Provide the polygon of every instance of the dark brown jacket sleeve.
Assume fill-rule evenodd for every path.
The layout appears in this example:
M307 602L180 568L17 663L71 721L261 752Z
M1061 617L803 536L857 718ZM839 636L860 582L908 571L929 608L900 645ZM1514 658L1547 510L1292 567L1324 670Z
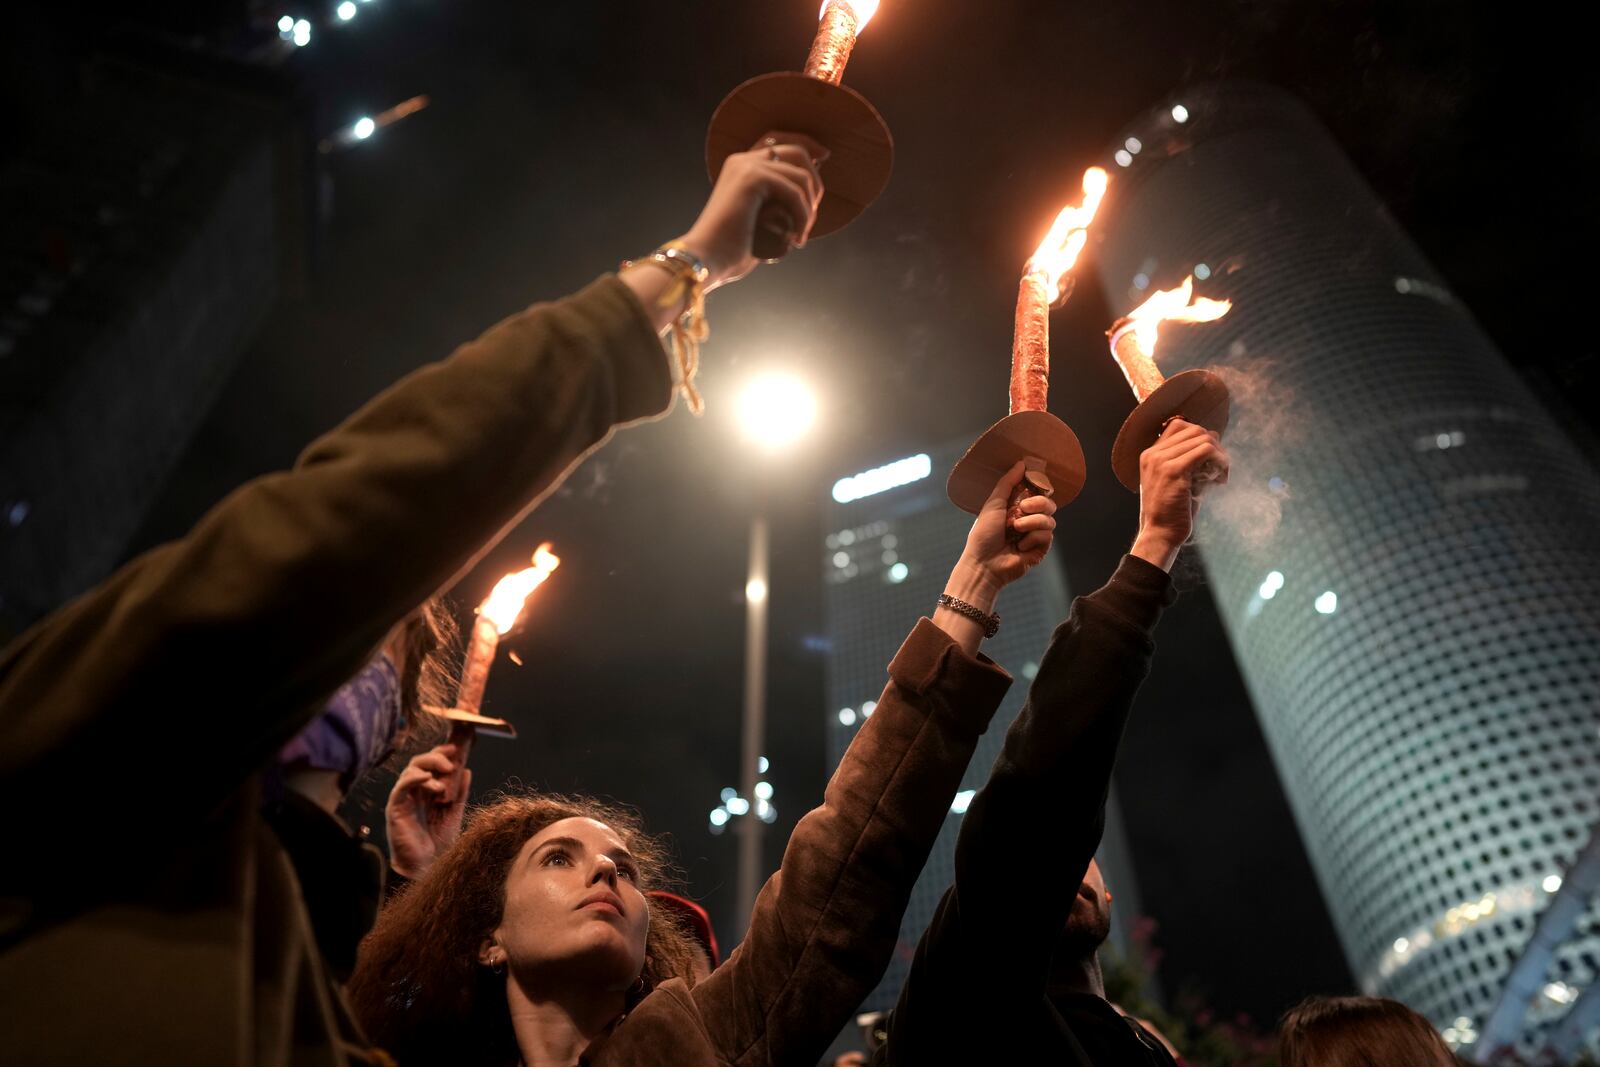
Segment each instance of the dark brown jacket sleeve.
M880 978L891 957L910 892L949 811L949 805L977 743L1010 685L1010 676L986 658L967 655L927 619L920 621L889 666L890 679L873 714L855 737L825 791L822 805L799 820L779 869L759 894L746 938L728 961L692 992L719 1055L732 1064L814 1063Z
M187 536L139 558L23 635L0 657L0 784L11 796L48 797L49 819L34 822L40 842L69 826L102 824L110 788L169 833L197 820L309 720L322 699L359 668L395 623L466 568L618 425L660 414L670 404L671 376L660 342L632 293L609 276L565 300L533 307L498 324L442 362L411 374L305 450L293 470L254 479L213 508ZM24 828L23 854L39 842ZM204 759L173 761L197 750Z
M1067 620L1056 629L1021 712L1010 728L988 781L968 806L957 841L954 885L947 891L920 942L889 1027L887 1054L874 1061L909 1066L940 1062L970 1062L970 1056L1016 1052L1005 1043L1022 1040L1021 1023L1043 1009L1052 954L1086 870L1100 843L1115 756L1136 694L1148 672L1154 651L1153 628L1175 595L1169 575L1140 558L1126 555L1107 586L1075 601ZM1010 1021L996 1027L972 1027L972 1018ZM1055 1062L1080 1062L1057 1051Z

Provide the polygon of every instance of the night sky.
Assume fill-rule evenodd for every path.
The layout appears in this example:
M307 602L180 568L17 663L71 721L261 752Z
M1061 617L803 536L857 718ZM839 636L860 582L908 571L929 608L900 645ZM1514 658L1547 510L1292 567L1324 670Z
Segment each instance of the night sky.
M473 755L479 788L513 776L532 786L597 793L639 806L653 829L670 832L687 883L732 942L734 836L710 837L705 815L738 774L745 528L754 500L765 499L775 529L768 738L779 818L769 858L826 781L821 623L821 501L834 478L985 427L1004 412L1015 282L1022 262L1122 124L1190 84L1225 76L1265 80L1304 97L1508 356L1592 455L1600 413L1582 398L1600 385L1593 335L1549 315L1591 279L1598 93L1574 34L1478 4L1281 2L1090 4L1011 0L885 0L845 78L878 106L896 136L896 170L885 195L852 226L710 298L702 420L684 411L616 438L455 590L464 610L547 539L564 564L532 604L524 632L507 642L525 662L498 661L485 709L517 722L520 742L482 741ZM685 3L375 2L347 29L323 32L291 62L315 101L318 134L422 92L433 106L324 165L324 224L311 294L284 302L238 370L152 512L140 545L174 537L241 480L279 466L382 387L535 300L559 296L689 228L708 188L702 156L706 123L723 94L749 76L802 64L816 13L809 0L725 0ZM1348 989L1347 971L1197 563L1187 558L1177 572L1186 593L1160 626L1155 672L1142 692L1116 774L1147 912L1158 921L1164 986L1202 990L1217 1009L1271 1019L1307 992ZM1110 476L1109 445L1132 400L1102 345L1109 312L1087 261L1070 305L1053 319L1052 410L1077 430L1090 461L1089 486L1060 516L1055 547L1076 593L1100 585L1133 535L1136 503ZM769 366L802 372L822 394L822 421L803 449L777 463L744 455L731 423L732 401L746 376Z

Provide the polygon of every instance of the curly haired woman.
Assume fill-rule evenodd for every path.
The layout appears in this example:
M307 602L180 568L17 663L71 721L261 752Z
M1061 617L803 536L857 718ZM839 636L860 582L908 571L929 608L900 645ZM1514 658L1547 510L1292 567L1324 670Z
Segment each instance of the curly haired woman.
M646 904L658 872L657 850L629 816L561 798L501 800L474 814L462 836L386 911L363 947L350 988L355 1012L369 1036L405 1064L443 1062L480 1067L606 1065L698 1067L720 1064L814 1064L878 980L891 957L906 903L977 743L1011 681L976 649L999 620L990 614L999 591L1043 558L1052 540L1054 503L1040 495L1023 500L1017 544L1007 540L1007 500L1022 474L1021 463L1002 478L983 507L933 617L919 622L889 666L889 682L825 790L823 803L797 823L779 870L758 896L747 933L731 957L698 984L691 981L684 937Z
M147 553L22 635L0 655L0 786L10 797L49 798L48 817L16 820L0 875L0 1027L8 1063L346 1064L373 1055L344 1009L326 916L343 910L350 952L363 929L350 886L362 876L360 854L328 809L362 758L387 748L389 728L304 734L335 691L369 666L350 699L384 715L364 721L398 723L392 694L415 662L373 656L410 643L404 620L465 570L616 429L666 412L676 384L692 397L689 322L704 325L699 297L757 267L749 245L762 204L777 203L803 244L822 193L815 145L779 134L761 147L729 157L697 222L679 239L560 302L536 304L500 323L447 359L411 374L308 448L293 469L256 478L219 503L184 537ZM278 769L286 810L262 810ZM677 343L670 358L659 335L672 326ZM98 783L117 783L116 801Z

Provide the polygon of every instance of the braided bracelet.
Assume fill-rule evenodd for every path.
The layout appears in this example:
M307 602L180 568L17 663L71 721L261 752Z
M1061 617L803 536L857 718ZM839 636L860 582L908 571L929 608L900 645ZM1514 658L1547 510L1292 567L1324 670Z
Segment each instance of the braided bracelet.
M620 270L636 265L656 265L672 274L676 280L662 294L658 302L662 308L676 307L681 303L686 308L671 324L672 349L678 385L692 414L703 414L703 401L693 382L699 366L699 346L710 335L704 308L704 284L709 276L709 270L695 254L673 242L657 249L641 260L622 262Z

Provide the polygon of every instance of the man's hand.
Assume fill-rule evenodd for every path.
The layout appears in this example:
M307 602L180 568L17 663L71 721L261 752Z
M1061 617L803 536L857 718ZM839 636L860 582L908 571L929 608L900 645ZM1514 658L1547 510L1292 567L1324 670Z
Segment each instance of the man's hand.
M1168 571L1191 534L1201 492L1208 486L1227 483L1230 458L1220 444L1220 435L1176 418L1140 457L1140 529L1130 553Z
M457 839L461 829L466 801L470 790L472 771L454 761L458 753L455 745L443 744L412 758L397 779L388 799L385 811L391 866L396 872L412 880L421 878L439 855Z

